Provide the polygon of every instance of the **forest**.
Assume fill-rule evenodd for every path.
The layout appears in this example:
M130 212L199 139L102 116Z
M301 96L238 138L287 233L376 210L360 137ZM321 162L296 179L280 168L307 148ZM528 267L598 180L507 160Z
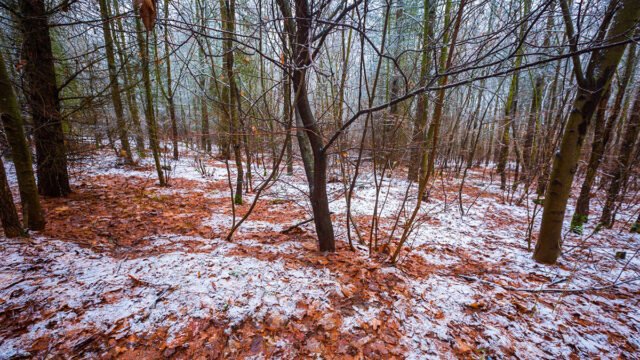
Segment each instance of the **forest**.
M0 360L60 358L105 359L634 359L640 349L640 0L1 0L0 13Z

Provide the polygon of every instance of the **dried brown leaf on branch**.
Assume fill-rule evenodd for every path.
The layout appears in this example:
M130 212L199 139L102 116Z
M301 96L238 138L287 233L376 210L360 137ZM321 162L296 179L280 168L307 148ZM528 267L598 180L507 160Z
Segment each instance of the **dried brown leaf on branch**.
M134 0L134 7L138 9L141 18L146 30L151 31L155 24L157 11L156 13L156 6L154 0Z

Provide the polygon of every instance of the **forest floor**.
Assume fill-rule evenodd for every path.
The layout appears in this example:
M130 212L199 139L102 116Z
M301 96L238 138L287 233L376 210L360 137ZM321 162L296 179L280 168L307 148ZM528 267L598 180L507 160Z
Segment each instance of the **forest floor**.
M352 230L356 251L348 249L345 224L346 205L342 183L335 181L330 186L338 250L330 255L318 252L312 223L282 233L287 228L311 217L301 167L291 176L284 174L264 192L251 216L229 243L225 238L233 221L225 162L207 158L204 176L191 155L171 164L170 187L159 188L148 159L135 167L120 166L114 155L98 153L72 165L73 192L68 198L43 200L48 220L47 229L24 240L0 238L0 359L58 356L88 358L285 358L495 358L634 358L640 351L640 257L640 236L627 233L637 208L622 206L616 227L593 233L593 224L588 224L582 236L566 235L563 256L555 267L536 264L527 248L527 226L534 206L530 199L509 201L490 176L491 169L472 169L463 191L464 217L460 213L458 199L459 178L437 178L397 267L385 262L389 235L397 237L402 221L394 231L396 214L411 211L415 198L410 198L402 211L404 195L409 185L402 177L383 178L379 203L379 253L370 257L367 246L376 192L372 175L361 176L356 186L351 212L365 243L359 244ZM254 195L247 194L244 205L236 207L236 218L247 211ZM6 162L12 189L17 192L14 166ZM261 167L253 169L255 185L265 173ZM594 209L599 209L602 194L595 194ZM626 259L616 259L615 251L626 251Z

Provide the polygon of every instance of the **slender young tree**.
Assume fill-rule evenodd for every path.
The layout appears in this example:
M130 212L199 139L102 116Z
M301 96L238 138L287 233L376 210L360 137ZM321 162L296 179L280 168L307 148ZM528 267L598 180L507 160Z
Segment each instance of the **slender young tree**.
M512 75L511 81L505 106L505 112L501 126L501 133L499 147L499 155L497 167L497 172L500 174L501 186L502 191L506 189L507 175L507 163L509 159L509 150L511 142L510 132L513 129L515 117L518 106L519 78L519 72L515 71ZM524 50L524 44L519 46L514 62L514 68L518 68L522 65ZM528 21L522 21L519 31L518 38L520 42L523 42L526 35ZM531 0L525 0L522 14L522 19L529 15Z
M426 143L425 145L426 136L425 132L428 114L428 95L423 93L417 96L415 120L412 137L412 143L408 175L409 180L415 181L419 179L419 174L422 169L420 160L421 156L426 150ZM425 86L427 81L431 66L431 57L429 53L429 49L432 44L433 36L433 28L435 20L435 4L432 4L432 0L424 0L423 26L421 60L419 86Z
M438 91L434 106L433 118L429 129L427 141L431 148L428 157L427 166L423 182L428 183L434 169L438 146L440 128L445 99L445 87L448 83L449 75L444 75L439 80L439 86L442 87ZM455 53L458 36L462 20L462 15L466 4L466 0L461 0L451 35L451 43L443 48L440 58L440 68L442 72L446 72L451 67ZM447 7L450 7L450 1L447 1ZM450 9L447 9L447 14ZM449 39L445 37L446 41Z
M145 150L144 135L141 124L138 103L135 88L135 84L138 80L135 74L136 67L130 63L130 57L125 50L128 44L125 35L124 27L122 23L122 16L120 16L119 5L118 0L113 0L113 7L116 20L117 33L114 31L113 39L116 46L117 52L123 72L123 86L125 91L127 104L133 126L133 131L135 134L135 146L139 157L145 157Z
M234 57L233 44L235 29L235 0L220 0L220 8L223 32L223 50L224 54L223 59L223 65L228 83L227 94L225 98L227 104L226 108L229 117L231 142L234 154L237 174L236 175L236 190L234 196L234 202L239 205L243 202L242 198L243 186L243 175L242 154L241 150L242 144L242 131L238 117L239 115L239 93L236 82L234 70Z
M44 230L45 222L44 214L41 207L36 183L32 165L31 149L30 149L25 136L23 125L23 121L12 85L1 53L0 54L0 117L11 149L12 157L16 170L22 206L23 220L26 226L32 230Z
M166 69L167 89L163 93L167 102L170 117L172 142L173 148L173 159L175 160L179 159L178 139L178 132L173 85L171 67L171 53L169 45L169 29L168 25L169 15L169 0L164 0L164 13L165 17L164 34L164 43L165 57L164 61L166 65Z
M565 129L559 151L554 158L552 170L547 187L540 231L533 258L540 263L554 264L561 253L562 229L566 207L581 150L591 119L604 92L608 87L627 44L612 45L628 39L633 33L633 29L640 15L640 3L635 0L622 0L610 10L615 12L603 43L611 45L595 51L592 54L585 73L583 71L579 55L574 54L572 58L574 65L574 75L579 85ZM578 38L575 32L567 0L560 0L566 32L572 50L577 49Z
M104 38L110 85L111 91L111 97L114 107L118 137L120 141L122 152L125 162L131 164L133 161L129 141L126 122L125 120L117 71L111 25L111 18L106 0L99 0L99 5L102 23L103 37Z
M288 0L276 0L284 19L285 32L290 36L289 42L292 52L292 60L294 67L292 71L292 80L295 106L297 119L303 124L304 134L310 145L314 163L309 164L309 159L302 155L310 186L310 196L320 251L335 251L335 240L332 221L330 215L327 193L327 156L324 146L324 140L310 104L307 86L307 70L311 60L310 52L312 39L311 35L312 15L308 0L296 0L295 13L295 23ZM309 173L309 168L313 168L313 174Z
M166 181L160 161L160 149L158 137L158 131L153 104L153 93L151 84L151 80L149 58L149 48L148 44L149 34L153 29L147 26L148 20L145 21L146 32L142 30L142 25L140 19L136 17L136 33L141 56L141 69L143 81L145 102L145 116L147 124L147 128L149 137L149 142L153 157L160 186L167 186ZM145 8L139 8L138 11L145 20L143 9Z

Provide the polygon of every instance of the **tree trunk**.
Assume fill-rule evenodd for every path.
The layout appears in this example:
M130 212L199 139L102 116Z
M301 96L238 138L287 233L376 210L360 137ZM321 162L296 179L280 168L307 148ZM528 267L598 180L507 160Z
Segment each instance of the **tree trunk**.
M533 175L535 160L535 155L536 153L535 148L536 130L538 122L543 90L543 76L537 76L535 80L532 97L531 105L523 149L523 166L527 184L528 185Z
M127 104L133 125L135 134L136 151L140 157L144 157L145 146L143 133L141 125L138 106L135 92L132 88L133 84L138 80L131 74L135 72L135 67L129 64L127 53L123 49L127 47L124 29L122 23L122 18L120 15L118 1L114 0L113 5L114 12L117 17L116 24L119 34L119 42L117 37L114 33L116 48L121 63L123 67L123 86L125 90Z
M578 89L571 113L567 122L559 151L554 158L552 170L547 187L540 232L533 257L537 262L552 264L556 262L561 252L561 240L563 222L567 204L582 145L586 136L590 120L605 90L608 86L624 51L626 45L618 45L595 51L591 56L586 75L582 75L580 66L573 69L581 86ZM615 42L634 25L640 14L640 4L635 0L621 0L619 8L615 15L605 43ZM569 30L573 27L566 2L561 0L566 26ZM579 59L576 55L573 62L579 65ZM570 39L572 31L568 31Z
M13 201L12 195L6 176L4 165L0 155L0 218L6 238L12 238L25 235L17 213L15 205Z
M0 116L11 149L12 157L15 167L19 187L22 206L23 220L30 230L43 230L45 225L44 214L40 204L37 187L33 170L31 152L25 136L22 117L19 108L5 65L1 52L0 55Z
M574 214L572 218L571 229L573 233L581 234L583 225L588 219L589 210L590 194L592 186L597 174L597 170L603 157L610 133L612 129L608 125L606 130L604 118L607 108L609 97L610 89L607 89L598 106L594 121L594 137L591 151L583 183L581 187L581 191L577 201Z
M609 96L611 89L609 89L600 104L595 120L595 133L588 165L584 180L572 220L571 227L572 231L580 232L584 223L587 222L590 210L590 193L607 146L612 134L614 128L620 116L624 97L627 87L632 76L635 63L635 43L631 43L627 52L627 61L625 65L625 71L620 79L616 96L612 110L608 121L604 121Z
M155 114L153 107L153 99L151 83L149 57L149 50L148 45L149 31L143 33L143 31L140 19L136 17L136 30L138 43L141 55L141 69L144 87L145 101L145 116L146 120L150 146L154 160L160 186L166 186L166 181L160 161L160 152Z
M65 196L71 192L67 168L66 149L60 111L59 97L55 74L47 14L43 0L20 0L21 21L20 23L23 37L22 54L26 63L25 68L26 88L25 95L30 106L35 127L34 132L36 151L38 186L41 195L56 197Z
M507 100L505 107L505 115L503 120L499 154L497 168L497 172L500 174L501 186L502 191L506 189L507 175L507 165L509 158L510 137L509 133L511 129L518 107L519 77L519 71L513 73ZM514 64L514 68L520 67L524 56L524 43L518 49ZM528 21L522 21L519 31L518 39L523 42L527 32ZM531 0L525 0L521 18L526 19L530 12Z
M229 84L228 89L228 100L227 107L230 124L230 134L237 174L236 175L236 189L234 198L234 202L240 206L243 202L242 198L243 186L243 172L241 146L242 146L242 130L239 123L238 104L239 98L238 90L235 81L234 68L233 35L235 31L235 0L220 0L220 9L222 22L222 26L224 30L223 39L223 67L226 72L226 76Z
M442 87L438 92L434 107L433 119L429 130L427 142L430 143L431 147L425 172L424 182L428 182L434 169L435 160L437 155L437 147L439 135L439 130L441 123L442 113L444 108L445 92L444 86L448 84L448 76L446 74L440 78L439 86ZM444 72L448 71L451 67L455 51L456 44L462 18L463 11L466 4L466 0L461 0L457 14L451 37L451 43L448 48L443 48L440 59L441 64L440 68ZM450 1L447 1L447 7L450 7ZM448 10L446 15L444 16L448 17ZM447 41L445 36L445 44Z
M178 131L176 113L172 81L171 66L169 42L168 22L169 4L169 0L165 0L164 3L165 22L164 31L165 53L167 84L166 98L168 105L171 124L171 130L173 150L173 159L177 161L179 157L178 140Z
M99 5L102 23L103 36L104 38L109 77L111 92L111 98L113 103L118 134L126 164L130 164L133 162L124 115L122 102L116 67L110 17L107 5L107 0L99 0Z
M292 112L291 99L291 87L290 78L285 68L283 71L283 94L284 98L283 113L285 124L288 124L289 128L285 129L288 133L292 131L290 123L292 125L291 117L293 116ZM290 136L286 145L286 158L287 174L292 176L293 172L293 150L292 137ZM285 47L283 51L283 63L284 65L288 64L286 52L288 51L286 48L286 38L284 42Z
M335 241L326 188L326 179L327 161L323 146L323 139L309 102L306 80L306 73L310 60L310 42L311 12L307 0L296 0L295 15L296 26L294 28L290 7L287 0L277 0L278 4L285 19L285 29L292 37L289 42L292 47L295 67L293 73L294 103L301 122L304 124L305 136L309 141L313 156L313 176L308 176L314 180L310 183L310 196L316 230L319 242L319 251L335 251Z
M630 164L634 150L634 145L640 131L640 87L638 87L635 95L635 99L624 133L616 162L607 193L606 201L601 215L600 223L609 228L613 226L615 219L614 208L619 196L620 191L627 179Z
M412 181L418 181L421 168L421 155L426 149L426 136L425 131L427 122L428 100L427 94L422 94L418 95L416 107L416 117L413 129L412 139L410 160L408 172L408 179ZM421 59L420 77L418 86L422 87L425 86L430 69L430 62L431 58L428 52L428 48L433 35L433 29L435 17L435 6L431 5L431 0L424 0L423 31L422 35L423 39Z

